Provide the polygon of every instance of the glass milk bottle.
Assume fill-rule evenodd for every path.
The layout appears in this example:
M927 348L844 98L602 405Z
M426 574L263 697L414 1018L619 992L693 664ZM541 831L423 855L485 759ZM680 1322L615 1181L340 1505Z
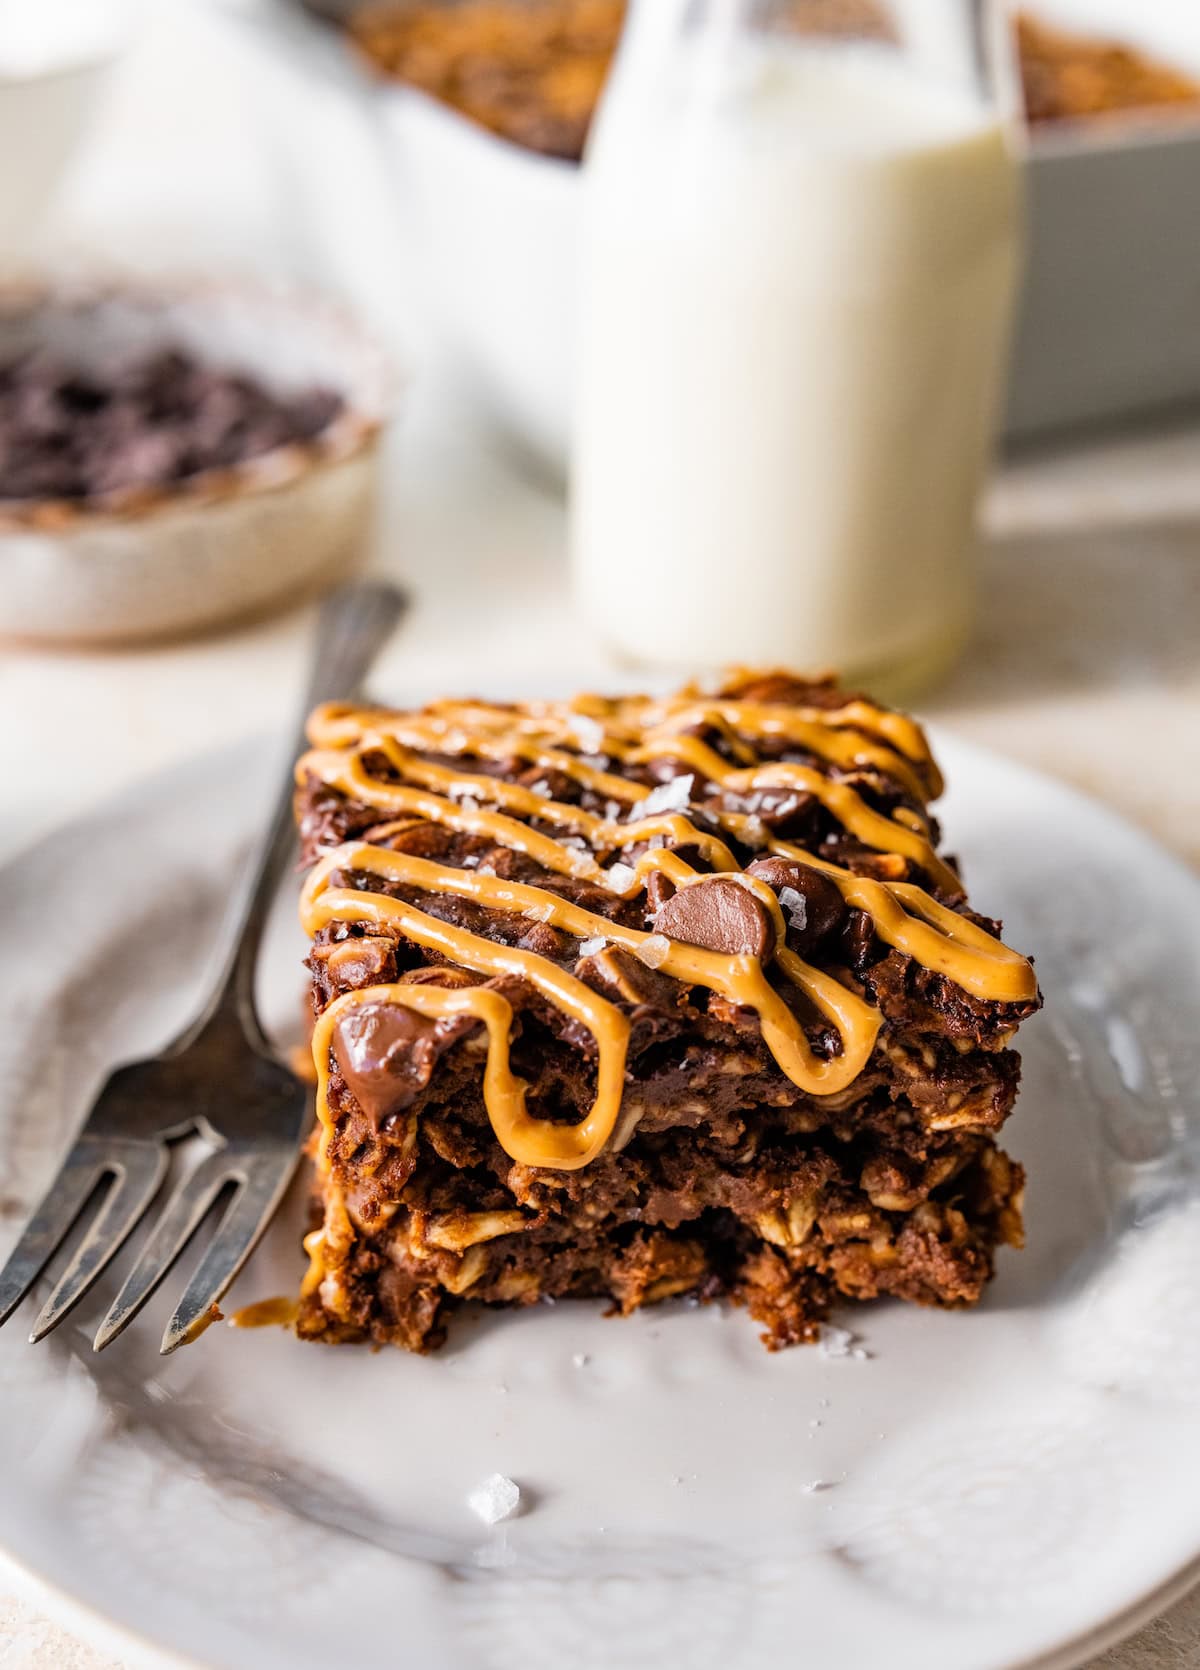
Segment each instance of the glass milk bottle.
M873 19L874 36L823 33L848 11L812 0L635 0L586 157L578 387L571 457L571 556L580 611L613 650L637 662L689 668L723 662L782 663L902 688L936 672L962 648L972 613L974 518L997 416L1018 261L1019 177L1008 125L1009 43L983 0L918 0L856 9Z

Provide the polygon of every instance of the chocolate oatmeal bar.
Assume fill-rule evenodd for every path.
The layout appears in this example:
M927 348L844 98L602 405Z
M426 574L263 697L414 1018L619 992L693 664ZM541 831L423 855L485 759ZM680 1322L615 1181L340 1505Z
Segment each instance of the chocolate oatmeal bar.
M995 1142L1018 1088L1013 1031L1041 1002L1030 962L1001 944L998 924L971 911L928 809L942 782L916 723L825 681L741 672L676 694L505 705L443 701L411 713L333 704L316 711L297 774L297 812L310 871L301 908L311 947L318 1127L314 1143L317 1212L297 1327L304 1337L436 1347L459 1300L510 1305L568 1296L607 1298L621 1313L671 1295L726 1296L750 1310L772 1348L812 1339L832 1302L887 1294L924 1304L963 1306L979 1299L999 1244L1021 1245L1022 1169Z

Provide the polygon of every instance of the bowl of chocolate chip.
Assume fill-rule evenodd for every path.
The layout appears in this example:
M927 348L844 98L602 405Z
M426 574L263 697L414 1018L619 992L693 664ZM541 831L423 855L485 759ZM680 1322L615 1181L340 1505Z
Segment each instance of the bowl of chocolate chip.
M370 342L336 311L311 299L240 284L144 288L115 284L0 288L0 638L83 645L167 637L259 614L338 579L355 565L369 543L376 492L378 443L388 408L390 374Z

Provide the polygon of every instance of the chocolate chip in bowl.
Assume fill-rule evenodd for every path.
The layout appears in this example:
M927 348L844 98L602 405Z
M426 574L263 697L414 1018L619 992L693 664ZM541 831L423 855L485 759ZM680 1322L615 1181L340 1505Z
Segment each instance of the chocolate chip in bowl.
M99 505L122 493L162 490L205 471L238 465L277 447L315 441L344 408L342 395L318 385L291 396L277 396L250 375L206 364L184 349L171 346L117 357L108 363L88 368L35 348L0 366L0 499L24 501L50 498Z
M123 285L0 290L0 637L70 643L130 641L176 634L263 611L339 578L361 557L369 543L377 472L377 444L387 412L389 375L377 352L349 321L324 304L265 288L215 283L176 288Z

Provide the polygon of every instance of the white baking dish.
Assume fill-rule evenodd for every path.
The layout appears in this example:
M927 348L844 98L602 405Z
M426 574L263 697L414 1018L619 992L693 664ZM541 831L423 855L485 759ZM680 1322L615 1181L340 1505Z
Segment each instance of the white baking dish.
M416 275L426 318L477 399L511 436L523 442L556 469L565 459L571 377L579 171L575 165L529 152L494 136L433 99L404 87L379 87L381 128L388 143L406 240L420 266Z
M1029 232L1026 276L1011 373L1007 428L1015 436L1149 413L1200 398L1200 117L1180 114L1045 126L1033 135L1027 184ZM1038 16L1068 28L1112 35L1200 78L1200 6L1169 0L1027 0Z

